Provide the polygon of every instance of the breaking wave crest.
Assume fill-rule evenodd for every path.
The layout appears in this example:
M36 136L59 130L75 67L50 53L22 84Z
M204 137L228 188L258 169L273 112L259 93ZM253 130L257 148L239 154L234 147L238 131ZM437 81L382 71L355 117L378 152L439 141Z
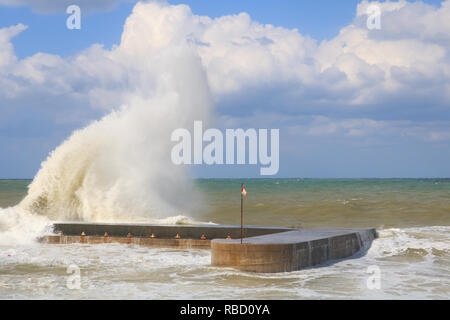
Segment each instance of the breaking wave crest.
M436 257L450 257L450 239L448 236L450 233L450 226L429 226L427 227L403 228L395 228L379 230L379 239L374 241L370 252L372 253L374 258L405 260L411 259L422 260L432 259Z
M84 128L76 131L49 155L30 185L27 196L15 208L0 209L0 236L16 234L28 239L29 229L43 231L50 221L123 222L142 222L172 224L182 224L197 223L189 214L196 211L202 201L201 196L191 184L186 167L174 165L171 160L171 133L178 128L191 129L195 120L201 119L207 123L212 105L206 76L197 54L186 42L160 49L156 55L142 55L143 63L136 63L136 57L122 58L128 53L120 48L111 54L122 57L117 62L124 70L133 74L139 80L121 94L122 106Z

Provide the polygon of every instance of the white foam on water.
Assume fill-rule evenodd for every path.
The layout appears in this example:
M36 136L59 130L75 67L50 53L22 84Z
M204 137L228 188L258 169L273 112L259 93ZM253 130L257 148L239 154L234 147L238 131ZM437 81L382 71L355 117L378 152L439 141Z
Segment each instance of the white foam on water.
M51 232L52 227L52 223L47 217L34 214L20 208L11 208L1 209L0 207L0 245L13 247L18 245L22 245L34 243L36 239L45 234Z
M0 298L37 298L44 297L60 299L107 299L111 298L124 299L239 299L244 297L248 299L410 299L448 299L450 282L449 227L438 226L379 230L380 237L373 242L371 248L363 255L357 255L352 258L294 272L269 274L243 272L229 268L210 267L210 252L206 250L186 250L158 249L120 244L107 244L91 245L85 244L18 246L13 249L0 246L0 268L3 272L0 276ZM81 290L69 290L66 285L69 275L66 270L72 263L81 269ZM381 290L372 290L367 287L368 266L379 266L381 273Z

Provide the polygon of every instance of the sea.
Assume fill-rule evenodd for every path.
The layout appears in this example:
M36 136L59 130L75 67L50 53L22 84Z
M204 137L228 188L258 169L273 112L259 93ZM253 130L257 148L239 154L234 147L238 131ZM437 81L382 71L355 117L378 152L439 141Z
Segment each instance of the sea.
M184 213L195 222L238 225L240 221L240 183L246 186L247 195L244 199L244 225L270 225L300 228L337 227L356 228L375 227L379 236L368 249L348 259L330 262L316 267L285 273L251 273L228 268L210 267L211 253L207 250L182 250L149 248L126 244L83 244L55 245L38 243L34 231L39 225L32 213L21 214L13 209L26 197L31 180L0 180L0 272L0 299L246 299L256 300L275 299L450 299L450 179L305 179L299 178L275 179L196 179L192 185L201 196L202 205L193 212ZM44 227L46 233L52 233L51 224Z

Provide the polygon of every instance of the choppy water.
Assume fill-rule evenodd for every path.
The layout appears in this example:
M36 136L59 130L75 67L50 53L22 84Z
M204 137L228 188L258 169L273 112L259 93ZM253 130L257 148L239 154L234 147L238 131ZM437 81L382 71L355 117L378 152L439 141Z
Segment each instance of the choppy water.
M7 299L53 298L60 299L84 298L91 299L270 299L398 299L402 298L423 299L450 299L450 179L281 179L255 180L241 180L247 185L248 196L245 200L245 220L247 224L294 226L299 227L376 227L381 237L374 241L369 251L362 255L322 267L308 269L290 273L258 274L210 267L210 251L157 249L117 244L85 245L48 245L33 243L15 245L0 243L0 298ZM239 224L240 196L240 180L198 180L196 185L204 195L203 211L185 213L196 220L235 224ZM0 207L12 206L24 198L29 181L0 181ZM367 283L374 267L380 272L380 289L370 289ZM73 274L66 273L70 264L80 269L80 289L73 289Z

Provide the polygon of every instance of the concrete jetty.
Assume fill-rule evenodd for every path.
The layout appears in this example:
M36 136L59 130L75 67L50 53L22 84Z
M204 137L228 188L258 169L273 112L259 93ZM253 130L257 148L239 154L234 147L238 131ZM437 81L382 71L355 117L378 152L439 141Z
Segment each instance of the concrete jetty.
M260 272L284 272L293 271L321 264L331 260L337 260L349 257L363 249L367 249L376 236L376 229L306 229L304 230L295 230L243 239L243 244L238 240L213 240L211 244L212 255L211 262L212 266L236 268L243 271Z
M83 232L89 236L103 236L106 231L109 236L118 237L127 237L129 232L134 237L149 237L153 234L160 239L172 239L178 233L181 239L200 239L202 235L206 235L207 239L226 238L229 236L232 238L240 238L240 226L230 225L205 224L199 225L154 225L134 223L133 224L127 223L118 224L114 223L89 223L77 222L75 223L54 223L54 230L56 233L61 232L65 235L79 235ZM294 230L291 228L268 226L245 226L243 229L244 233L244 237L251 237Z
M322 264L328 261L347 258L363 250L367 250L377 234L375 229L350 229L338 228L304 229L299 230L290 228L266 226L244 226L244 237L241 245L240 226L208 224L204 225L169 225L86 223L56 223L53 230L59 234L44 237L41 241L56 244L81 243L127 243L162 248L193 249L211 249L211 265L218 267L229 267L251 272L287 272Z

